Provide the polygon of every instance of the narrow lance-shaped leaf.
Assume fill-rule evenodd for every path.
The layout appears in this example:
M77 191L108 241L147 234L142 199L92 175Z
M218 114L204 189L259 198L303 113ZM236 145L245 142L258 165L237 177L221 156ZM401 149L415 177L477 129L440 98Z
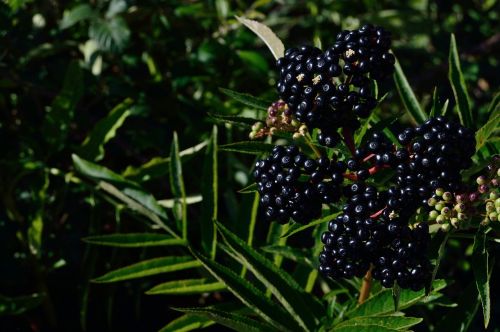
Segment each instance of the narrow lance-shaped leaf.
M264 256L252 248L222 225L221 223L217 223L218 228L227 243L234 252L234 256L245 266L265 285L285 308L295 319L297 323L307 330L313 330L320 318L324 316L325 312L321 304L311 295L305 292L301 286L286 272L278 269L275 265Z
M219 90L228 96L237 101L252 108L258 109L261 110L267 110L267 109L271 104L270 102L263 100L246 93L242 93L234 91L229 89L223 88L219 88Z
M283 43L275 34L270 28L263 24L259 22L236 16L238 21L243 24L257 35L268 47L276 59L284 56L285 49Z
M18 315L35 308L42 304L45 297L43 294L36 294L14 297L13 298L0 295L0 316L11 315Z
M427 115L425 113L422 109L411 87L408 82L406 77L398 61L396 59L395 67L394 80L400 96L402 100L405 107L409 113L414 119L418 123L422 123L427 119Z
M473 128L474 123L474 119L470 105L470 100L462 72L455 38L454 34L451 34L449 56L449 78L454 95L457 109L461 124L469 128Z
M186 240L187 232L187 206L185 189L182 171L182 166L179 153L179 147L177 133L174 132L170 155L171 162L170 165L170 186L175 199L173 209L174 215L178 224L178 228L182 234L182 238Z
M170 322L159 330L159 332L180 332L197 331L204 328L211 326L215 324L215 322L206 317L202 316L198 316L186 314Z
M499 125L500 127L500 93L495 96L495 97L490 106L487 113L491 115L488 120L476 133L476 151L480 150L488 141L492 136L500 130Z
M200 225L202 237L202 247L205 252L209 253L211 257L215 257L216 243L216 232L214 222L217 218L218 214L218 145L217 141L218 131L216 126L213 126L212 135L208 146L207 147L203 166L202 185L202 193L203 197L202 206L201 225Z
M106 283L134 279L158 274L172 272L197 267L202 266L199 262L194 260L188 256L179 256L175 257L164 257L147 260L121 268L109 272L104 275L91 281L98 283Z
M246 332L247 331L251 332L252 331L258 332L263 331L279 331L269 325L239 314L208 307L203 308L197 307L192 308L173 308L175 310L194 315L206 317L222 325L238 331Z
M422 318L409 317L395 316L383 316L379 317L359 317L345 321L335 325L335 329L342 327L351 327L355 329L362 326L379 326L387 328L400 330L401 329L407 329L422 322Z
M193 294L197 294L210 292L221 291L226 289L225 285L221 282L209 281L206 279L189 279L185 280L176 280L167 282L157 285L146 292L146 294L182 295Z
M130 108L133 102L131 99L125 99L124 101L111 110L107 116L97 122L83 143L78 153L84 158L89 160L100 161L104 156L104 145L113 138L114 138L118 129L122 126L126 119L131 113Z
M157 246L185 245L185 241L181 239L175 238L165 234L151 233L118 233L112 234L91 236L81 239L85 242L90 244L106 246L128 248L139 248Z
M490 285L489 262L489 255L486 246L486 238L485 227L481 226L478 230L474 239L473 252L471 263L474 273L476 285L480 297L483 310L484 322L485 330L489 324L491 310L490 297Z
M264 320L276 328L287 331L292 331L297 330L297 325L293 323L294 319L281 307L270 301L263 293L250 283L228 268L194 251L193 254L215 278L224 283L231 292L242 302Z
M259 154L271 152L275 145L257 141L242 141L244 142L239 142L222 145L219 147L221 151L237 152L241 153L254 154L261 155Z

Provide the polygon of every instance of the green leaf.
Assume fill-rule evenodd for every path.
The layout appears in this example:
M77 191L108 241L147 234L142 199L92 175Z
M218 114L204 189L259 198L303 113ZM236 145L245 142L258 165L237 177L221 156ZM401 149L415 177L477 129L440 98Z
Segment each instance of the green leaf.
M254 286L234 272L228 268L198 253L194 252L192 253L214 277L221 282L225 284L228 289L242 302L268 323L281 330L292 331L297 330L297 325L293 323L294 319L280 306L278 306L267 298L264 293L259 290Z
M160 227L168 232L178 239L178 235L163 221L170 221L165 211L151 194L142 189L137 183L126 179L110 170L104 167L85 160L74 154L72 156L74 166L77 172L97 182L99 188L108 194L120 200L130 209L144 215Z
M188 256L179 256L175 257L164 257L147 260L114 270L102 276L92 280L92 282L101 283L106 283L141 278L148 276L193 268L201 266L200 262L193 260Z
M158 331L161 332L186 332L195 330L199 330L210 326L216 323L208 318L203 316L188 315L184 315L170 322Z
M488 114L490 114L489 120L476 132L476 151L480 150L489 140L493 135L493 134L498 133L500 124L500 94L497 94L492 102L488 111Z
M448 240L450 233L451 232L446 232L442 241L438 249L436 261L434 269L432 273L430 284L434 282L436 276L442 259L444 257L446 244ZM426 290L426 295L430 295L429 294L431 290L430 288Z
M234 252L234 256L240 263L248 268L255 276L260 281L266 286L284 307L295 319L300 326L306 330L314 330L318 322L326 313L322 305L312 296L304 291L304 289L286 272L276 267L273 263L264 256L252 248L221 224L217 222L217 226L225 241Z
M219 122L227 123L237 125L243 127L250 127L257 122L261 121L261 120L253 118L245 117L230 115L224 115L216 113L207 113L208 116Z
M227 89L223 88L219 88L220 91L235 100L254 109L267 110L271 103L264 100L258 98L246 93L242 93Z
M455 38L454 34L451 34L449 57L449 79L454 95L457 109L461 124L469 128L474 128L473 116L470 104L470 98L469 98L465 82L461 69L459 57Z
M207 293L208 292L222 291L226 289L225 285L220 282L207 281L207 279L188 279L186 280L179 280L171 281L159 284L147 291L146 290L146 294L182 295L191 294Z
M491 308L490 299L490 290L489 255L486 246L486 238L485 227L482 226L478 228L474 241L471 263L475 278L476 286L478 290L482 305L483 311L485 330L489 324Z
M392 296L392 291L389 289L385 289L371 297L363 303L357 306L346 314L347 317L352 317L382 315L386 315L394 312L394 302ZM416 292L407 289L403 289L400 294L399 309L405 309L425 298L425 290L421 290ZM432 287L435 293L446 286L446 282L443 280L435 280Z
M311 260L307 252L304 250L299 249L288 246L274 245L270 245L272 246L267 246L260 248L264 251L269 253L276 254L293 261L302 264L311 268L316 268L315 264Z
M117 131L123 124L127 117L131 114L130 109L133 102L130 98L125 100L112 109L108 115L102 119L98 121L90 133L82 144L81 148L79 150L79 154L84 158L89 160L98 161L104 157L104 145L113 138L115 137Z
M98 121L90 133L82 144L82 146L79 151L81 156L86 159L98 161L104 158L104 145L116 136L116 131L120 128L131 113L130 108L133 102L132 99L127 98L110 111L107 116Z
M185 189L182 171L182 164L180 159L177 133L174 132L170 155L171 162L170 163L170 184L171 190L175 199L174 202L173 212L178 224L178 228L182 234L182 238L186 240L187 234L187 206Z
M253 183L249 185L239 190L238 189L238 193L242 194L246 194L253 193L257 192L257 184L255 183Z
M70 10L65 12L61 21L59 25L60 29L63 30L68 28L82 21L94 19L98 17L98 13L92 9L91 5L85 4L81 4L74 7Z
M263 153L267 153L271 152L275 145L262 142L258 141L244 141L222 145L219 147L221 151L238 152L240 153L255 154L259 155Z
M435 87L433 92L432 105L431 109L429 113L429 117L431 117L431 118L436 116L436 112L438 107L438 100L437 87Z
M404 105L406 109L409 113L416 123L420 123L424 122L427 118L427 116L421 107L411 87L408 82L406 77L398 61L396 59L395 67L394 80L400 96Z
M126 248L137 248L159 246L186 245L185 241L177 238L173 238L169 235L153 233L118 233L114 234L91 236L81 239L85 242L90 244Z
M92 21L89 28L89 37L97 42L101 50L116 52L123 50L128 43L131 33L124 18L119 16L114 16L113 18L105 20L101 19L97 19Z
M217 234L214 226L214 222L217 218L218 214L218 140L218 131L216 126L214 126L212 132L212 136L205 152L205 157L203 166L202 185L202 192L203 198L201 210L202 211L200 229L201 227L202 241L202 247L205 252L209 253L211 257L215 256L216 245L217 241Z
M236 16L237 20L248 28L256 34L268 47L276 59L284 56L285 49L282 42L269 27L259 22Z
M398 331L395 329L393 329L385 327L379 325L375 325L371 324L373 325L369 325L351 326L350 325L339 327L334 329L335 332L354 332L352 331L361 332L389 332Z
M312 227L314 227L320 224L328 222L334 219L343 212L340 211L339 212L317 219L313 221L308 224L304 225L296 223L291 224L291 225L281 237L286 238L295 234L303 231Z
M334 330L337 331L337 328L344 327L351 327L354 329L368 325L371 326L383 327L398 330L403 329L407 329L412 326L419 324L423 319L421 318L398 316L383 316L381 317L359 317L342 322L336 325Z
M278 331L269 325L239 314L208 307L203 308L197 307L192 308L172 308L175 310L183 312L189 314L200 316L208 318L214 321L219 324L235 330L236 331L244 331L242 332L251 331L259 332L262 331Z
M70 62L66 71L61 91L53 101L51 105L50 110L46 115L42 127L42 133L51 149L50 152L60 151L64 146L65 141L70 128L70 124L74 117L75 109L84 92L83 79L83 73L77 60Z
M13 315L18 315L22 314L27 311L31 310L41 305L44 300L45 296L43 294L39 294L35 293L35 294L28 295L15 297L9 297L0 295L0 316Z
M189 205L198 203L202 202L203 198L202 195L195 195L191 196L186 196L186 204ZM166 208L173 208L176 201L176 199L165 199L163 200L158 200L158 204Z
M392 295L394 306L394 311L398 311L399 309L400 297L401 293L401 289L399 285L395 282L392 288Z
M449 103L449 99L446 99L446 100L443 105L441 109L440 114L441 116L445 116L447 114Z
M138 167L134 167L130 166L126 168L122 175L128 179L135 181L141 181L141 182L150 180L167 175L170 169L169 165L171 161L169 157L165 158L160 157L152 158L152 159L144 164ZM182 151L178 154L183 162L194 156L198 152L207 146L208 141L203 141L203 142Z

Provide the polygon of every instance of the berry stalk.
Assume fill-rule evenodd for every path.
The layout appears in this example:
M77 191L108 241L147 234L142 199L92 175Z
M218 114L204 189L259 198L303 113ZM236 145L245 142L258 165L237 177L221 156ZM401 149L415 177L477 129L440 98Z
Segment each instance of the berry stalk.
M372 284L372 271L373 265L371 265L369 269L365 275L360 289L360 294L358 300L358 304L360 304L364 303L369 296Z

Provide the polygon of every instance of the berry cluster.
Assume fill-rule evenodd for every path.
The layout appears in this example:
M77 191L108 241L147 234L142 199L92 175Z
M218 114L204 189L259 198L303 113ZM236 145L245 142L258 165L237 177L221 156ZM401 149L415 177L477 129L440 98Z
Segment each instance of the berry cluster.
M381 28L370 25L366 25L357 30L349 31L343 31L337 35L337 41L323 53L320 49L309 46L288 49L283 57L277 60L280 77L277 88L281 99L285 101L293 112L298 121L304 122L310 129L321 128L320 144L330 147L334 146L338 141L337 129L341 127L355 129L360 125L356 117L367 118L377 103L370 88L370 79L379 80L392 73L395 60L394 56L388 52L391 42L390 33Z
M280 100L275 102L274 102L268 107L267 111L267 115L265 123L257 122L252 126L252 130L248 137L252 139L260 138L265 136L272 135L279 131L290 132L294 132L298 130L301 124L292 116L292 112L284 101Z
M456 195L450 192L446 192L442 189L438 187L435 191L433 196L427 202L428 210L427 215L424 215L428 221L434 221L442 226L441 228L445 231L449 230L450 225L456 228L466 228L467 226L468 217L467 212L471 210L470 202L467 200L465 195ZM421 214L420 212L416 218L421 218Z
M297 146L292 145L287 147L281 146L276 146L269 157L256 162L254 176L257 183L261 206L265 211L265 215L268 220L276 220L281 223L286 223L290 218L299 223L307 223L320 216L322 205L339 201L343 177L346 167L344 163L324 157L317 159L309 158L299 150Z

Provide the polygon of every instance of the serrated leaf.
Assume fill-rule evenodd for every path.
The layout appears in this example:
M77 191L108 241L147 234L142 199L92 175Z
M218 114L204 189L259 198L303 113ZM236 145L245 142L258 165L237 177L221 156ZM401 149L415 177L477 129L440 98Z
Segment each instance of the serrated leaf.
M78 153L84 158L89 160L98 161L104 157L104 145L113 138L114 138L118 129L122 126L126 119L131 114L130 109L133 102L132 100L128 98L111 110L107 116L97 122L83 143Z
M217 242L217 233L215 229L214 223L218 215L218 130L215 125L212 130L212 136L205 152L205 156L203 166L202 179L202 191L203 199L201 209L201 222L200 227L202 236L201 245L204 251L210 254L210 257L215 257L216 246Z
M118 233L114 234L90 236L82 239L85 242L90 244L106 246L128 248L139 248L157 246L185 245L186 243L184 240L172 237L168 235L155 233Z
M420 318L399 316L383 316L381 317L359 317L342 322L336 325L334 330L337 331L337 328L344 327L349 327L356 328L366 326L376 326L388 328L397 330L404 329L408 329L408 328L418 324L424 319Z
M249 331L253 331L257 332L264 331L278 331L269 325L239 314L208 307L203 308L197 307L191 308L172 308L175 310L194 315L206 317L214 321L219 324L230 328L236 331L240 331L244 332Z
M264 256L252 248L225 227L221 223L217 222L217 227L226 242L233 251L234 256L240 263L248 268L255 276L260 281L265 285L302 328L306 330L313 330L318 322L326 313L324 309L318 301L312 296L304 291L304 289L286 272L277 268L273 263Z
M267 246L260 248L264 251L269 253L276 254L293 261L302 264L311 268L316 268L315 264L311 260L307 252L307 251L295 248L289 246L275 245L270 245L272 246Z
M357 306L346 314L347 317L352 317L382 315L386 315L394 312L394 303L391 289L385 289L371 297L363 303ZM399 305L400 310L404 309L412 305L417 303L425 297L425 290L421 290L416 292L408 289L403 289L400 294ZM447 283L443 280L436 280L433 284L433 291L436 292L445 287Z
M470 98L468 94L464 78L462 72L455 38L454 34L451 34L449 56L449 79L454 95L459 118L462 125L469 128L473 128L473 116L470 104Z
M438 249L436 261L435 266L432 273L431 278L430 284L432 284L434 281L438 271L440 264L441 261L444 256L445 252L445 247L449 237L450 233L451 232L446 232L442 241ZM426 294L427 296L430 292L430 288L426 290Z
M165 257L150 259L111 271L102 276L92 280L92 282L101 283L106 283L141 278L153 275L183 270L202 266L199 262L194 260L188 256L179 256L175 257Z
M98 17L98 13L92 9L94 8L87 4L81 4L74 7L70 10L65 12L61 21L59 25L60 29L64 30L82 21L87 20L94 19Z
M291 224L291 225L281 237L282 238L286 238L295 234L303 231L312 227L314 227L320 224L328 222L334 219L340 214L342 213L340 210L339 212L311 221L309 224L304 225L296 223Z
M193 254L213 276L226 285L226 286L236 297L265 321L280 330L293 331L297 329L297 325L292 322L296 321L280 306L278 306L267 298L264 293L259 290L254 286L234 272L228 268L194 251Z
M108 169L104 167L83 159L74 154L72 156L74 166L76 171L96 182L99 188L108 194L113 196L121 201L130 209L142 214L147 217L156 224L177 238L179 236L163 221L170 221L164 209L159 205L154 197L135 182L128 180Z
M219 291L225 290L226 288L224 284L220 282L209 281L206 279L189 279L185 280L176 280L162 283L146 291L146 294L181 295L196 294Z
M497 94L489 107L488 114L490 114L489 120L476 132L476 151L480 150L489 140L493 135L499 131L500 121L500 94Z
M235 152L261 155L259 154L267 153L271 152L275 145L258 141L244 141L240 142L232 143L219 146L219 149L222 151Z
M268 108L271 104L272 103L258 98L246 93L242 93L234 91L229 89L223 88L219 88L219 90L228 96L237 101L254 109L267 110Z
M159 332L186 332L195 330L199 330L210 326L216 323L206 317L201 316L189 315L184 315L170 322L159 330Z
M30 295L11 297L0 295L0 316L13 315L18 315L22 314L27 311L31 310L41 305L45 297L43 294L34 293Z
M242 194L246 194L253 193L257 192L257 184L255 183L253 183L249 185L239 190L238 189L238 193Z
M151 180L168 174L170 167L169 165L171 161L169 157L165 158L161 157L155 157L150 160L141 166L137 167L128 166L122 174L122 176L133 181L142 181L140 182ZM194 156L193 155L202 150L208 145L208 139L194 146L179 152L179 157L180 155L182 161L190 160L188 159Z
M180 159L177 133L175 131L174 134L170 154L170 170L169 174L170 186L174 199L174 203L173 212L176 219L178 228L181 232L183 240L187 238L187 209L186 196L182 171L182 164Z
M339 327L334 329L335 332L354 332L352 331L361 332L393 332L398 330L394 329L393 329L385 327L379 325L375 325L371 324L373 325L369 325L351 326L345 326Z
M248 28L256 34L268 47L276 59L284 56L285 48L282 41L280 40L270 28L263 24L259 22L236 16L237 20Z
M427 118L427 116L421 107L398 61L396 59L395 67L394 80L400 96L403 103L406 109L409 113L416 123L423 123Z
M478 228L474 241L471 263L474 274L477 289L480 297L483 310L484 324L486 330L489 324L491 310L490 291L489 256L486 246L486 237L485 228L482 226Z
M246 117L237 116L229 115L225 115L214 113L207 113L208 116L219 122L227 123L237 125L243 127L250 127L257 122L262 121L257 119Z

